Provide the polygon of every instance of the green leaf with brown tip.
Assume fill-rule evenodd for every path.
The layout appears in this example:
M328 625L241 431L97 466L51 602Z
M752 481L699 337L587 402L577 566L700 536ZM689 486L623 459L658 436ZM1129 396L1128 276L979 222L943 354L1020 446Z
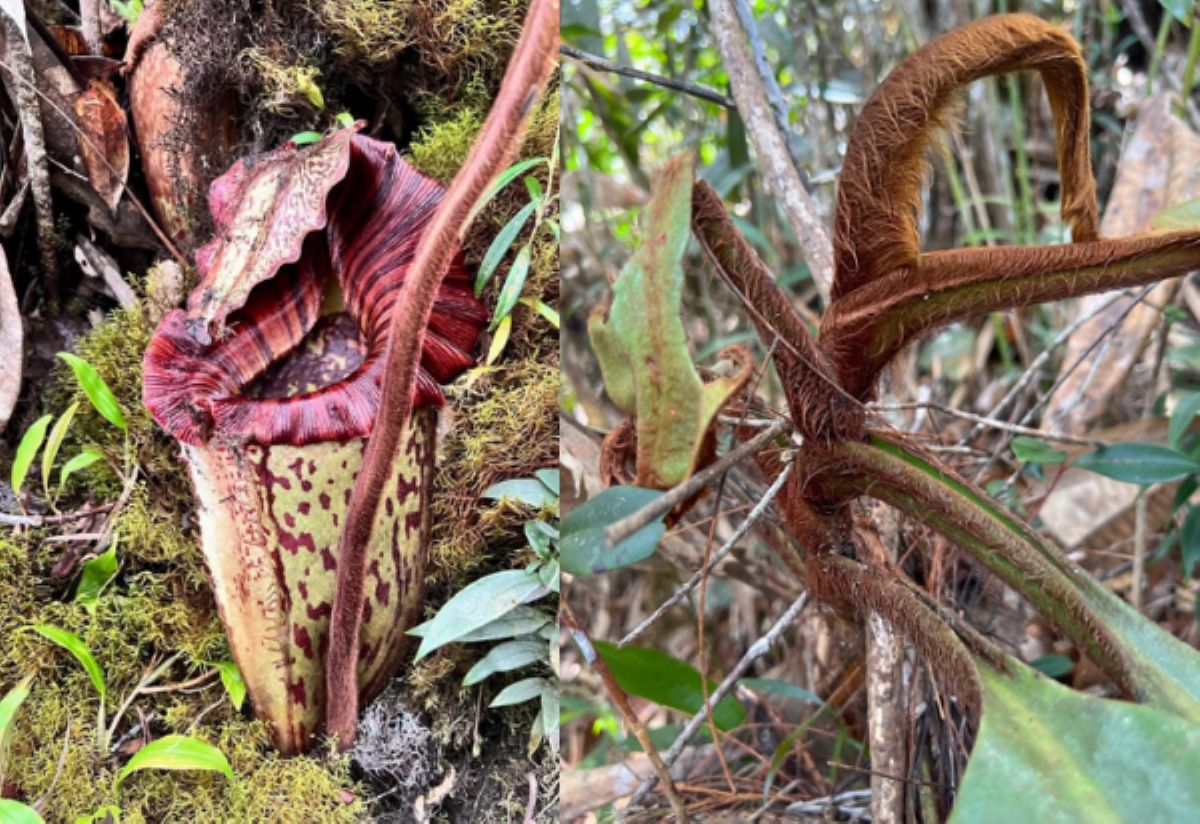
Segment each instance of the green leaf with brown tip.
M670 160L656 178L653 194L641 218L642 242L615 282L612 306L593 314L588 323L589 336L600 363L607 393L620 408L637 418L637 460L639 485L657 488L675 486L695 470L705 438L718 411L749 375L749 364L742 364L735 375L705 383L693 365L681 316L682 260L690 235L691 197L694 170L691 155L683 154Z

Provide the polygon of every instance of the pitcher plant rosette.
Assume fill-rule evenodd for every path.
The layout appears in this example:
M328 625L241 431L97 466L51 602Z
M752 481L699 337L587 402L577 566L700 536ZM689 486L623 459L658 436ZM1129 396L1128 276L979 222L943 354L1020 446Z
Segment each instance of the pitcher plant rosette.
M325 689L330 615L341 580L337 552L349 501L377 411L394 310L417 244L445 190L401 160L394 146L358 134L361 122L303 148L290 143L262 157L241 160L212 184L209 203L217 235L195 255L200 281L182 308L164 317L144 357L144 403L161 426L181 443L195 492L203 549L221 616L256 713L269 723L276 748L287 754L308 750L326 725ZM397 671L406 649L405 631L419 620L425 571L438 408L444 402L440 386L473 364L472 352L488 315L473 295L460 255L456 255L441 284L425 334L411 420L405 429L368 546L357 669L360 705L378 694Z

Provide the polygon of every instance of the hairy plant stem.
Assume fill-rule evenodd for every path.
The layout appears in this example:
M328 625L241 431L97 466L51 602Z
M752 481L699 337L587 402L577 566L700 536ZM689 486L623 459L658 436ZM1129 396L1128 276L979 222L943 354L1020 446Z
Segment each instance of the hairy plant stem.
M367 546L384 487L390 475L400 440L412 417L412 400L422 351L424 332L442 279L469 226L467 218L481 194L517 153L527 120L557 64L559 0L532 0L523 29L501 84L500 92L468 157L449 188L422 237L400 294L392 324L378 416L368 441L361 470L350 501L338 554L338 581L331 618L329 652L325 669L329 711L327 729L343 751L352 744L358 713L358 662Z

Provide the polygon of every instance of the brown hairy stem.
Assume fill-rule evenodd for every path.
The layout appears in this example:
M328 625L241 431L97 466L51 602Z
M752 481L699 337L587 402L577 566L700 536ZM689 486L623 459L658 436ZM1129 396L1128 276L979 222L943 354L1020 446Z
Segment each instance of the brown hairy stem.
M842 387L857 398L869 397L879 373L900 349L925 333L957 320L994 311L1155 282L1200 268L1200 230L1181 232L1150 233L1129 237L1050 246L958 249L921 255L915 272L905 269L890 272L834 304L822 319L821 347L829 353Z
M916 269L920 250L917 218L925 155L937 130L947 125L957 90L975 80L1021 69L1036 69L1041 75L1048 94L1057 132L1056 146L1062 187L1062 214L1076 241L1095 239L1097 232L1096 193L1090 165L1087 71L1078 46L1065 31L1029 14L1010 14L985 18L954 30L920 48L893 70L864 106L849 141L839 180L834 229L835 276L832 294L835 301L895 269Z
M361 470L351 498L339 547L337 586L331 619L326 678L329 707L328 730L343 751L353 742L358 710L358 663L367 542L400 439L412 416L412 399L422 350L423 336L443 276L469 227L468 217L485 188L516 154L529 114L554 70L557 55L559 0L532 0L523 30L511 58L497 98L467 160L455 178L422 237L397 302L381 392L380 412L368 441Z

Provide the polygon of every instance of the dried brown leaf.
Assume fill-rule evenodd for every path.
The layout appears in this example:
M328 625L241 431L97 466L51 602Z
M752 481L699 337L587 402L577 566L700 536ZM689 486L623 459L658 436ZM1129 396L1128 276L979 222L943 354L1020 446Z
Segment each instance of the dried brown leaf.
M102 198L111 211L115 212L128 178L130 158L128 128L125 114L111 85L101 80L90 80L87 88L75 100L75 110L81 131L78 137L79 148L91 185Z

